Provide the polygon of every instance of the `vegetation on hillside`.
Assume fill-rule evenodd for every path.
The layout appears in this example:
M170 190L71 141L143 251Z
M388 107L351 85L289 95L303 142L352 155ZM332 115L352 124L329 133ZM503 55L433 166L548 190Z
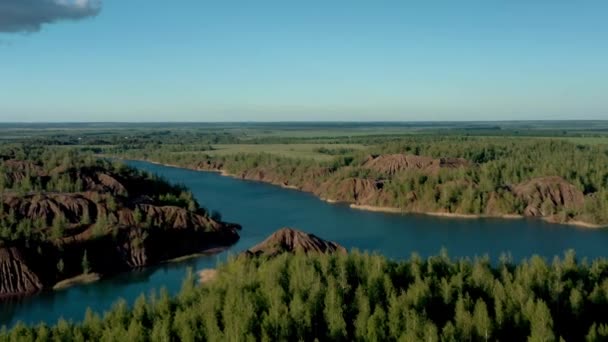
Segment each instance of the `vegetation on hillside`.
M58 282L83 274L94 273L105 275L145 266L178 257L233 244L238 240L238 225L221 222L221 214L201 208L191 193L184 188L126 166L71 150L61 150L42 148L12 148L0 149L0 265L0 298L28 295L53 286Z
M43 241L65 237L71 231L77 232L91 226L97 227L99 232L110 231L111 226L116 225L119 220L117 215L121 208L134 209L137 222L142 225L154 226L154 222L147 223L136 203L152 203L156 205L169 205L181 207L195 213L207 216L206 210L201 208L190 192L182 186L173 185L162 179L115 162L72 150L55 150L43 148L4 148L0 162L0 240L11 241ZM43 202L47 197L56 197L61 194L79 195L69 199L75 201L84 198L95 206L85 205L82 212L76 210L73 215L68 215L70 203L61 203L62 197L56 205L44 203L34 212L30 209L30 215L14 205L22 202L33 203ZM94 210L95 207L104 207L105 211ZM64 205L63 210L58 205Z
M608 339L608 319L604 316L608 309L608 261L578 262L572 251L548 264L538 256L514 266L505 257L494 267L486 258L451 261L444 253L424 260L415 256L406 261L394 262L380 256L355 252L348 254L320 255L284 254L272 259L258 258L236 258L220 266L218 277L198 287L192 274L185 280L181 293L173 298L163 291L159 295L141 296L131 307L121 300L102 316L88 310L81 324L61 320L54 325L28 326L21 324L0 333L0 340L13 341L27 340L180 341L294 340L421 341L559 341L598 341Z
M81 125L69 130L54 129L42 130L31 127L14 128L8 132L24 132L19 138L6 139L9 144L23 144L31 148L48 146L59 151L79 150L124 158L142 159L199 169L224 170L239 177L286 185L315 193L320 197L362 205L398 208L404 212L432 212L495 216L512 215L539 216L555 222L584 222L599 225L608 225L608 140L604 122L533 122L523 123L489 123L381 123L237 124L147 125L137 126L129 124L104 127ZM387 174L381 167L369 167L364 163L372 156L385 156L390 160L394 155L436 158L462 158L469 162L467 166L430 169L405 168Z
M362 204L395 207L408 211L437 212L497 216L513 214L549 217L554 221L562 222L578 220L603 225L608 224L608 148L604 145L593 144L585 145L555 139L449 136L420 135L405 137L367 146L365 150L346 149L342 144L339 148L315 147L315 151L332 159L288 157L288 144L283 156L267 153L244 153L220 154L201 152L174 153L159 146L155 150L145 149L125 150L118 155L129 158L144 159L199 169L220 168L238 176L294 186L304 189L320 189L319 196ZM394 154L437 158L462 158L469 162L468 166L432 170L412 168L389 174L364 165L369 156L390 156ZM358 178L370 185L372 193L364 200L348 194L361 191L347 188L342 182ZM570 198L563 191L575 192ZM545 188L536 192L535 187ZM532 182L526 187L525 182Z

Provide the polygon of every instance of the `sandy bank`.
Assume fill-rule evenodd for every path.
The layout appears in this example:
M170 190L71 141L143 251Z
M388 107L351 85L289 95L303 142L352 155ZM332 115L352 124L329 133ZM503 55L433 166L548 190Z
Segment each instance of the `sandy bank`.
M404 213L404 211L398 208L390 207L373 206L369 205L364 205L350 204L350 207L354 209L361 210L377 212L394 213Z
M543 217L542 219L547 222L552 223L558 224L562 224L574 226L582 228L597 229L608 228L608 226L605 226L586 222L577 220L572 220L564 222L561 222L550 217Z
M468 219L489 218L512 219L522 219L526 216L515 214L509 214L493 216L489 215L461 214L457 213L435 212L409 212L398 208L364 205L351 204L350 207L354 209L377 212L392 213L403 213L420 214L439 217ZM551 217L542 217L541 219L549 223L558 224L564 224L584 228L599 229L608 227L596 224L594 224L582 221L574 220L563 222L556 220Z
M280 184L281 187L286 189L299 190L300 190L297 186L282 184Z
M57 283L53 286L53 290L60 290L76 285L86 284L90 283L95 282L101 279L101 275L97 273L89 273L87 274L83 274L67 279L61 281Z

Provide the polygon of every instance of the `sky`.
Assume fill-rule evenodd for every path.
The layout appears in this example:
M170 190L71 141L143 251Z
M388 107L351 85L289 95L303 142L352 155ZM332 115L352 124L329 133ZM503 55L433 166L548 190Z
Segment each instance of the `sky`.
M529 1L409 1L311 0L307 1L95 0L0 0L0 122L115 121L369 121L608 119L608 1L533 0Z

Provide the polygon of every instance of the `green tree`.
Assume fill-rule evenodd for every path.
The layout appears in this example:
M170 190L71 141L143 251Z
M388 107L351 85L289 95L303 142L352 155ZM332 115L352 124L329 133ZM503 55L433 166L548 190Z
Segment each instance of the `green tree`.
M143 220L143 215L141 211L138 207L136 207L133 212L133 217L134 221L137 226L141 224Z
M328 280L327 290L325 298L325 308L324 313L328 329L328 338L335 340L339 340L346 339L346 323L344 319L343 299L339 288L334 278L330 277Z
M476 335L481 339L488 341L492 334L492 321L489 315L486 304L484 300L480 298L477 301L475 305L473 317L474 321Z
M538 300L535 304L531 305L534 307L533 315L530 320L531 327L530 336L528 337L528 341L533 342L543 342L554 341L555 337L553 333L553 321L549 309L543 300Z
M82 269L83 274L88 274L90 271L90 266L87 253L87 250L85 250L83 255L81 263Z
M51 237L56 240L61 238L64 236L67 225L67 222L63 214L59 213L54 217L51 230Z
M62 258L60 258L57 264L57 270L61 275L64 271L64 262Z

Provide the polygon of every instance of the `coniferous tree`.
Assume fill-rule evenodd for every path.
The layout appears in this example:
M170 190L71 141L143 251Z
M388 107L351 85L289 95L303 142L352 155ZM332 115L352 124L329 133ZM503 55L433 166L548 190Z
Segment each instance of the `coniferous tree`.
M83 274L88 274L90 271L90 266L88 258L87 251L85 250L82 258L81 265Z

